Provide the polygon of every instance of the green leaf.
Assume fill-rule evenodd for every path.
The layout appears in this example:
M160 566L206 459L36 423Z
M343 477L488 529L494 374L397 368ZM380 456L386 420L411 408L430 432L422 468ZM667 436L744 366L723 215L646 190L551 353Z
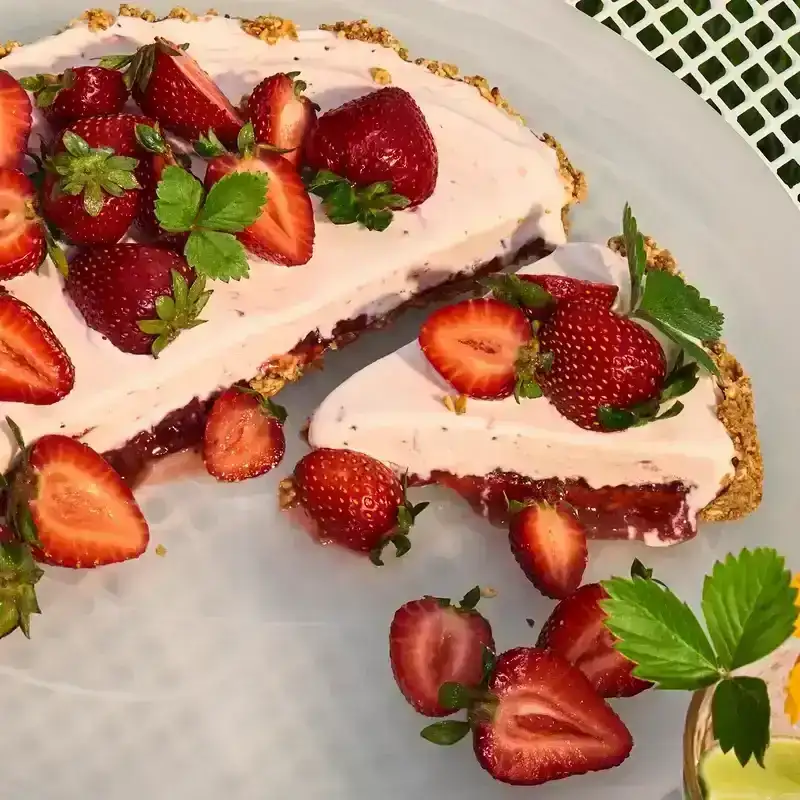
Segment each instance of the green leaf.
M663 689L698 689L712 685L722 676L713 649L699 622L689 607L678 599L671 591L651 580L613 578L602 583L609 597L600 604L608 616L605 625L619 640L614 644L617 650L638 665L634 672L636 676L657 684Z
M397 559L406 555L410 550L412 545L409 537L404 534L395 534L391 539L392 544L395 546Z
M647 567L636 557L632 563L630 574L632 578L639 578L644 580L648 580L652 579L653 573L653 569Z
M712 375L719 376L719 370L707 351L693 340L684 336L681 332L661 321L649 319L651 323L685 350L687 354L697 362L703 368Z
M83 189L83 207L87 214L92 217L97 217L102 211L105 201L101 187L98 183L90 182Z
M450 710L457 710L469 708L473 701L473 693L470 688L460 683L452 682L446 682L440 686L438 694L438 703L443 707Z
M227 150L222 142L218 138L213 129L209 129L208 134L199 138L194 144L195 152L202 157L207 158L214 158L226 154Z
M721 335L724 319L723 313L709 301L701 296L698 290L684 281L679 275L661 271L654 271L648 274L647 281L639 312L648 319L662 321L671 327L680 331L682 335L700 341L717 341Z
M402 505L398 508L397 521L397 526L402 531L409 531L413 524L413 517L411 512L407 505Z
M99 61L99 65L107 69L115 70L119 70L130 65L135 56L133 55L111 55L103 57Z
M20 85L27 91L34 93L42 90L47 84L44 74L37 74L32 76L26 76L19 79Z
M460 741L469 734L471 728L468 722L462 721L449 720L438 722L428 726L422 730L420 735L425 739L431 743L443 746L449 746L455 744Z
M517 403L520 403L521 399L537 399L543 396L542 389L537 381L524 376L519 376L515 385L514 396Z
M244 249L240 242L231 233L203 230L192 232L187 242L184 253L188 263L199 275L225 282L248 277L249 267Z
M53 105L58 95L63 87L58 84L54 84L43 89L36 94L36 106L39 108L48 108Z
M465 594L460 603L460 608L464 610L473 610L478 604L481 599L481 590L480 586L475 586L470 591Z
M189 288L186 280L181 273L173 269L170 274L171 280L173 298L175 307L182 309L186 308L189 303Z
M169 232L174 233L190 231L199 213L203 197L203 187L199 180L185 170L178 166L170 165L165 168L157 187L155 209L160 226Z
M254 127L252 122L248 121L240 130L237 139L237 148L242 156L250 155L254 150L256 142Z
M522 279L516 274L491 276L480 281L481 285L490 290L496 299L511 305L524 308L537 309L546 307L554 303L553 296L536 283Z
M62 141L67 152L71 155L76 157L80 157L90 155L91 149L88 144L83 138L68 129L63 135Z
M145 334L157 336L166 332L169 327L168 323L159 319L152 320L142 320L138 321L138 328Z
M495 668L496 662L496 656L492 649L484 645L482 655L482 672L483 676L482 685L486 686ZM534 627L534 621L530 619L527 621L530 627Z
M233 233L241 231L253 224L259 216L266 200L268 177L265 173L247 172L235 172L226 176L211 187L196 222L197 227L213 230Z
M392 212L388 210L375 210L369 209L361 212L357 215L357 221L361 223L367 230L381 232L387 229L393 220Z
M629 204L625 204L623 215L623 239L625 246L631 281L631 314L638 309L641 302L647 264L643 237L639 232L636 220L633 215Z
M307 187L308 191L324 199L326 195L326 191L345 181L343 178L328 170L321 170L314 174L307 183Z
M163 155L169 153L169 147L163 137L157 129L151 126L143 124L137 124L135 127L135 134L138 142L144 149L150 152Z
M724 753L733 750L739 762L743 767L754 757L760 766L764 767L764 756L770 740L770 702L766 683L759 678L738 676L722 680L715 688L712 700L712 713L713 733Z
M163 321L170 321L175 317L176 303L172 297L165 295L157 297L155 304L156 312L159 319Z
M698 364L694 363L681 364L674 368L667 377L659 399L662 404L668 401L687 394L696 386L699 380L699 373ZM681 351L680 355L682 363L683 350Z
M744 548L737 556L730 555L715 564L711 573L704 581L702 607L709 633L717 652L720 666L728 670L735 670L759 660L771 653L792 636L798 614L795 604L798 591L791 586L792 574L786 567L784 558L771 548L759 548L752 551Z
M628 429L636 425L637 419L636 415L631 411L623 409L618 409L607 405L603 405L598 408L597 413L598 419L603 428L609 431L620 431Z

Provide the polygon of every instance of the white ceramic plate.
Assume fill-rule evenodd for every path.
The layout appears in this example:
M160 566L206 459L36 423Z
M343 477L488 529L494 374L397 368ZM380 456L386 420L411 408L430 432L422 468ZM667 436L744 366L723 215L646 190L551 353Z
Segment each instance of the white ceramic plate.
M143 505L152 526L153 547L138 561L89 573L49 569L38 594L45 614L35 620L32 643L15 634L0 645L0 796L9 800L376 800L489 800L515 797L678 800L680 741L686 697L654 692L615 704L637 740L632 757L619 769L524 791L495 784L478 768L467 742L448 750L428 745L417 735L422 723L396 692L387 662L387 632L392 613L404 601L427 593L459 595L478 582L500 590L487 607L500 649L536 641L525 619L544 620L549 608L510 559L502 533L489 528L444 492L426 491L434 506L419 527L411 555L380 570L341 551L321 548L285 523L276 510L276 483L302 453L297 428L325 394L356 369L414 337L420 318L418 314L329 358L327 369L280 395L292 414L286 462L276 475L230 487L200 479L144 492ZM644 559L677 591L696 601L702 575L718 555L748 544L775 544L800 568L797 411L800 365L796 344L800 218L778 182L716 114L656 62L558 0L421 0L338 2L273 2L268 10L304 24L367 17L392 29L418 53L451 61L498 84L536 128L555 133L590 180L591 200L577 215L574 235L600 240L617 231L623 202L630 200L643 228L673 249L685 271L728 313L726 339L754 377L768 476L763 510L746 522L704 529L697 540L672 550L651 550L625 543L592 545L589 581L625 572L634 556ZM52 31L81 10L87 0L18 4L3 0L3 38L31 39ZM255 6L230 0L222 11L255 16ZM163 559L153 553L158 542L169 550Z

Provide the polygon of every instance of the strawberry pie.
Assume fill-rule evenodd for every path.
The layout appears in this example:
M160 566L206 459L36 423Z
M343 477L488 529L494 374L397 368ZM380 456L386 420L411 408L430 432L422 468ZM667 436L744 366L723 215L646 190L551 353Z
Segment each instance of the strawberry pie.
M133 482L151 458L201 443L212 402L235 383L265 399L323 355L412 302L464 279L546 254L565 241L566 210L581 197L585 185L552 138L533 134L500 94L478 76L462 78L454 65L412 59L388 31L361 22L299 32L291 22L272 17L244 20L207 16L187 22L185 13L155 23L124 5L119 18L94 10L55 36L15 48L4 60L0 80L0 204L3 212L0 271L15 311L0 314L0 339L10 356L0 381L0 418L11 416L31 440L52 432L81 438ZM248 400L226 401L227 413L203 447L219 478L235 479L237 473L208 444L228 441L227 421L251 419L244 411L268 407L251 393ZM7 468L16 450L11 436L0 440L0 461ZM28 176L40 169L40 201ZM26 140L37 164L22 159Z
M418 340L360 371L333 392L310 420L309 441L313 447L347 448L367 454L415 480L449 486L468 500L477 511L502 524L520 507L533 518L527 524L521 516L511 527L511 543L519 562L546 595L564 597L579 586L585 558L575 547L575 572L538 584L535 575L549 572L527 562L528 554L547 552L536 538L553 527L531 503L561 504L573 510L580 527L593 538L638 539L651 546L673 545L695 536L698 520L734 520L754 510L761 498L762 469L749 381L720 340L723 314L680 277L670 255L639 235L633 215L626 208L625 235L605 246L583 243L569 244L513 275L486 279L489 296L462 301L435 311L424 324ZM562 542L570 541L572 523L553 511Z

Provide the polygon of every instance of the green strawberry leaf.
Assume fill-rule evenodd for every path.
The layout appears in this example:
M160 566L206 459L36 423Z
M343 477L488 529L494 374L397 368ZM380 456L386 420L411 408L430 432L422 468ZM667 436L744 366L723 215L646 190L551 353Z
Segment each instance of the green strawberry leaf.
M156 190L157 198L155 205L156 216L162 228L171 233L191 231L200 211L204 192L200 181L181 167L170 165L164 169Z
M237 147L239 154L245 157L249 156L254 152L256 144L256 140L254 128L252 121L248 121L240 130L237 139Z
M760 766L764 767L764 756L770 741L770 702L766 683L760 678L738 676L724 679L715 688L712 700L712 711L713 733L724 753L733 750L740 764L744 767L753 757Z
M362 188L357 187L345 179L328 170L321 170L314 174L306 174L305 179L308 191L323 200L323 209L331 222L338 225L359 223L368 230L383 231L387 229L393 220L393 211L404 209L410 205L410 199L392 192L392 182L378 182Z
M471 729L470 724L465 721L447 720L431 724L422 730L420 736L430 742L442 746L448 746L453 745L460 741L468 735Z
M204 158L212 158L224 155L228 152L225 146L218 138L213 129L209 129L208 134L199 138L194 144L194 149L197 154Z
M474 698L474 694L472 690L463 684L455 682L446 682L440 686L438 694L438 702L444 708L451 710L459 710L468 708L472 705Z
M259 216L266 202L268 179L266 174L258 172L234 172L224 177L212 186L198 215L195 223L196 227L226 232L239 232L253 224Z
M176 270L171 270L172 295L163 295L157 298L155 303L156 319L142 320L137 325L143 333L156 336L151 349L152 355L157 358L166 346L173 342L182 331L196 327L206 321L198 319L213 292L205 289L207 279L201 275L195 278L190 289L184 276Z
M207 230L198 230L192 232L187 241L184 254L190 266L200 275L225 282L249 277L249 267L244 249L240 242L230 233Z
M638 309L642 299L643 289L645 279L647 262L643 237L639 232L637 223L629 204L625 204L623 215L623 239L625 246L631 281L631 309L633 313Z
M142 124L135 125L135 133L138 143L146 150L151 153L165 155L170 152L169 146L157 128Z
M730 555L723 561L716 563L710 575L706 577L703 588L702 607L709 633L718 655L720 666L727 670L735 670L759 660L771 653L792 636L797 618L796 598L797 590L791 586L792 575L785 565L785 559L769 548L759 548L753 551L745 549L737 556Z
M494 297L502 302L522 308L536 309L543 308L554 303L553 296L536 283L522 279L517 275L510 274L490 276L479 281L480 285L491 291Z
M653 271L648 273L644 292L638 312L642 317L651 321L655 324L660 321L672 328L679 330L682 335L700 341L717 341L721 335L725 316L709 301L701 296L698 290L684 281L679 275L661 271Z
M480 586L475 586L468 592L465 595L460 602L459 606L462 610L469 611L474 610L480 601L482 596L482 594Z
M651 580L637 579L613 578L601 583L609 597L600 604L607 615L606 626L618 639L614 646L618 651L638 665L633 673L638 677L656 684L663 689L696 689L714 685L722 675L714 650L699 622L689 607L678 599L671 591Z

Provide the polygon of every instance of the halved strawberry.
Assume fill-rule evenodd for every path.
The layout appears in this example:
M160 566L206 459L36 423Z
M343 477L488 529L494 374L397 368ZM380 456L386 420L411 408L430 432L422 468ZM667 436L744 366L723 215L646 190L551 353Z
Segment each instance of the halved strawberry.
M63 346L48 325L31 307L4 291L0 289L0 402L19 402L37 405L49 405L57 402L70 392L74 384L74 367Z
M308 194L301 178L290 162L278 154L257 146L250 154L241 156L225 155L213 159L208 166L205 183L208 189L223 177L234 172L265 172L269 178L266 201L261 213L255 223L236 235L245 247L259 257L286 266L302 265L308 262L312 256L315 231L313 208Z
M575 593L564 599L557 605L543 627L537 642L537 647L548 649L564 658L582 671L592 684L596 692L604 697L631 697L651 688L651 684L632 675L635 664L620 653L613 647L615 638L605 625L606 615L599 604L608 597L599 583L583 585Z
M29 96L16 79L4 70L0 70L0 167L13 169L19 167L25 153L32 123L32 110Z
M279 464L284 457L286 441L283 429L286 413L282 407L245 386L234 386L225 391L215 400L206 423L203 442L203 458L207 471L218 480L230 482L245 480L264 474Z
M428 596L405 604L395 613L390 629L389 638L390 661L395 679L404 697L419 713L433 717L444 717L455 713L455 709L442 706L439 700L439 691L443 684L453 682L469 688L477 688L484 679L485 652L494 653L494 641L490 624L474 607L480 597L480 589L476 587L458 605L454 605L447 599Z
M62 435L46 435L32 445L22 463L15 485L17 496L27 503L39 543L34 552L37 560L54 565L75 568L95 567L136 558L144 552L150 539L148 526L131 492L122 479L102 457L85 444Z
M498 658L487 688L492 700L475 709L474 750L479 764L497 780L514 785L537 785L575 775L612 768L622 763L632 751L633 740L626 726L606 702L597 695L583 673L556 654L533 648L517 648L504 653Z
M256 142L288 151L282 154L293 165L297 166L302 156L304 143L316 121L316 107L303 93L308 85L298 78L299 72L273 74L263 80L253 91L247 102L247 116L254 126Z
M570 508L564 505L555 506L545 503L532 503L518 510L511 519L509 530L509 540L513 555L527 576L541 593L554 599L563 598L573 593L580 585L587 563L588 556L586 531Z
M517 384L517 369L521 348L530 343L532 338L531 326L524 313L518 308L492 298L482 298L463 301L440 309L431 314L421 328L419 342L422 351L433 367L456 391L474 398L493 399L505 397L513 393Z
M28 177L18 170L0 168L0 280L8 280L34 270L41 264L44 257L46 246L44 226L35 209L36 190Z
M125 75L127 84L131 87L134 98L143 111L157 120L163 128L189 141L193 141L213 129L222 141L229 145L235 142L242 123L240 116L219 88L193 58L185 52L187 45L178 46L157 36L155 42L141 48L132 56L111 56L100 62L103 67L127 68Z

